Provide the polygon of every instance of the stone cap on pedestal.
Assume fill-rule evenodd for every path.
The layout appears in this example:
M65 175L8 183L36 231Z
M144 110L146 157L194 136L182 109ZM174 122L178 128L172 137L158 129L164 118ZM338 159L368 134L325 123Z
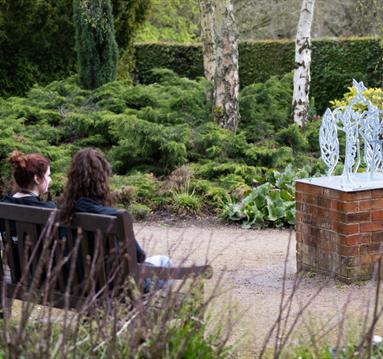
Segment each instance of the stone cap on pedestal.
M297 180L296 182L305 183L313 185L346 192L351 192L368 190L379 189L383 189L383 174L379 173L374 173L372 177L370 173L356 173L351 175L351 181L347 180L346 176L337 176L310 178Z

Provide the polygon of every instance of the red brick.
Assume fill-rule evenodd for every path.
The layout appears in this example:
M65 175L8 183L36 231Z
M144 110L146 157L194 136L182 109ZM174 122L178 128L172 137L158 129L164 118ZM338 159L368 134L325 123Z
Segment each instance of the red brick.
M378 242L376 242L374 243L361 245L359 249L359 253L362 255L364 254L379 253L383 253L383 244Z
M341 200L344 201L353 201L365 199L371 199L372 197L371 191L369 190L365 191L349 192L341 192L340 197Z
M376 231L378 232L373 232L372 235L372 242L383 242L383 231Z
M379 221L383 220L383 210L379 210L381 211L375 211L371 212L372 217L372 221Z
M323 187L322 188L321 193L322 197L330 199L336 199L340 197L340 192L336 190L331 189Z
M317 244L319 244L319 248L325 251L330 252L335 252L337 247L337 245L335 241L329 240L322 240Z
M368 254L365 254L359 257L359 263L362 265L369 264L373 263L374 260L372 255Z
M379 199L361 200L360 201L359 206L360 210L378 209L383 209L383 198L377 198Z
M296 223L295 228L296 232L302 232L302 224L300 223Z
M359 246L339 246L338 249L338 253L342 256L357 256L359 253Z
M359 233L361 224L357 223L348 224L344 223L338 223L337 225L336 223L335 229L341 234L355 234ZM369 224L371 223L366 223ZM361 231L364 232L366 231Z
M302 241L302 233L301 232L297 233L296 231L296 241L297 243Z
M302 202L303 197L303 193L301 192L296 192L295 195L295 200L298 202Z
M331 207L331 202L332 202L331 198L326 198L322 196L319 196L317 202L319 207L325 208L326 209L330 209Z
M361 223L360 226L360 231L361 233L370 232L382 231L383 229L383 223L377 222L374 222L370 223Z
M321 192L321 187L305 183L297 182L296 183L296 191L303 192L311 194L320 194Z
M374 198L383 198L383 189L374 189L376 190L371 190L371 197Z
M303 216L302 212L297 210L296 213L296 217L295 215L296 221L296 223L301 223L302 221L302 216Z
M360 233L362 234L350 235L338 235L338 243L341 245L352 246L354 245L367 244L371 242L371 233Z
M370 222L371 220L371 212L358 212L354 213L345 213L343 222L347 223L364 222Z
M351 201L349 202L338 202L338 207L337 209L343 212L356 212L360 210L359 205L359 201Z

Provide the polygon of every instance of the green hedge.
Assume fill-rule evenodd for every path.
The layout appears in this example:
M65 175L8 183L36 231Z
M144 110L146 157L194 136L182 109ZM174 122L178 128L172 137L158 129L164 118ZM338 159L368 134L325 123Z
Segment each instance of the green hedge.
M341 97L351 83L353 78L364 81L367 86L372 87L380 86L383 81L383 50L378 38L349 38L347 39L330 39L314 40L313 45L312 79L311 96L315 98L315 103L319 113L323 112L329 101ZM0 95L7 96L14 94L22 95L36 82L44 84L67 76L75 70L74 48L70 48L70 55L58 58L56 53L51 53L44 50L44 59L40 58L39 47L32 53L15 54L0 46L3 51L9 55L0 61ZM157 75L150 71L154 68L163 67L171 69L180 75L193 79L203 75L203 67L201 46L197 44L140 43L136 45L136 78L138 82L146 84L156 81ZM250 41L242 42L239 47L240 72L241 86L244 87L255 82L264 82L273 75L282 75L294 69L294 42L289 40L278 41Z
M323 111L330 100L341 97L354 78L360 81L364 81L367 86L380 86L383 80L383 49L377 38L350 38L348 39L322 39L313 41L312 78L311 96L314 97L318 111ZM278 41L251 41L241 42L239 48L239 63L241 86L244 87L255 82L264 82L273 75L281 75L294 70L294 42L289 40L280 40ZM188 45L180 44L141 43L136 45L136 67L138 81L142 83L150 83L156 81L150 70L157 67L165 67L171 69L181 76L195 78L203 75L203 68L201 46L197 44Z

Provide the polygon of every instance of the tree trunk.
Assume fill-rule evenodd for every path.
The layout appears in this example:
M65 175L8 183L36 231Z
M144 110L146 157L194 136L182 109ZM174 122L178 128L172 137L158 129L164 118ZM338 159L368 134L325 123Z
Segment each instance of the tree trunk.
M293 121L301 127L303 127L307 119L309 104L309 90L311 77L310 76L311 52L311 25L312 27L315 0L302 0L302 4L297 31L296 39L295 54L294 88L292 105L293 111Z
M199 0L200 15L201 31L201 38L203 49L203 59L204 73L207 80L212 81L214 80L215 68L215 62L216 64L215 55L216 53L215 48L215 44L214 40L215 36L215 28L214 24L215 12L215 6L213 0Z
M214 41L216 46L216 66L214 80L213 112L215 121L223 128L229 129L235 132L238 126L240 118L239 109L239 86L238 63L238 34L235 22L233 7L231 0L215 0L215 28L216 28Z

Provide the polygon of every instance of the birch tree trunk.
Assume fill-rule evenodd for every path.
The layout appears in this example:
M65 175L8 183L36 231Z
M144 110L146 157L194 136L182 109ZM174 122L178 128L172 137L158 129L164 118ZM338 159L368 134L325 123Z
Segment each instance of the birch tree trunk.
M215 7L214 0L199 0L200 15L201 33L201 38L203 50L203 59L204 73L207 80L212 81L214 80L215 68L216 60L215 41L214 43L215 35Z
M293 99L292 104L293 114L292 116L295 123L302 127L303 127L307 119L309 104L310 73L311 55L311 28L313 19L315 0L302 0L302 5L297 30L295 52L295 65L293 89Z
M238 63L238 34L235 22L233 7L231 0L215 0L215 37L214 41L216 48L216 65L214 79L213 112L215 121L223 128L228 129L235 132L238 126L240 118L239 109L239 86Z

